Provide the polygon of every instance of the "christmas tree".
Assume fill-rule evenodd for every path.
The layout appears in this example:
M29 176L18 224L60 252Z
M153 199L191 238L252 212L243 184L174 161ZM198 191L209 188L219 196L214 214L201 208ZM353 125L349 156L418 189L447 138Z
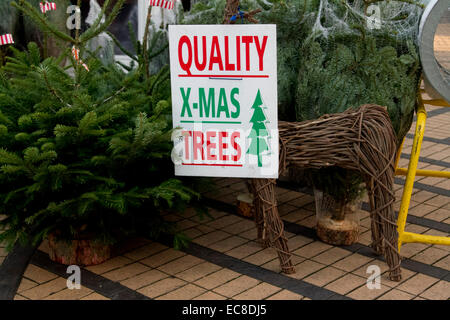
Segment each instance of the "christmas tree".
M419 2L406 0L389 1L309 0L243 0L240 7L246 10L261 9L257 17L260 23L277 24L278 115L279 119L285 121L302 121L315 119L325 114L337 113L366 104L375 104L386 106L400 143L410 128L413 119L421 72L420 62L416 42L419 22L423 9ZM333 167L319 170L310 170L315 186L329 193L338 201L352 201L360 195L362 179L360 175ZM220 23L223 16L226 0L198 0L189 14L185 14L184 22L188 24L201 24ZM380 7L381 21L379 28L374 28L368 22L370 4Z
M268 121L265 115L262 107L263 103L261 96L260 90L258 89L257 95L251 108L254 109L253 114L250 120L252 124L252 129L250 134L248 138L252 141L251 142L247 154L256 155L258 159L258 167L263 167L262 158L264 153L269 150L268 140L270 136L267 129L266 124Z
M144 50L141 42L133 40L137 54L129 54L133 62L125 68L114 62L100 59L97 54L86 49L86 42L107 29L125 0L118 0L112 8L106 8L111 1L106 1L101 15L92 26L83 33L77 31L74 37L60 30L40 12L39 8L24 0L20 0L15 6L34 20L41 29L65 45L60 56L43 58L36 43L29 43L27 50L21 51L11 46L13 55L0 70L0 212L7 216L0 224L6 230L0 234L0 242L5 241L10 247L18 241L24 244L37 244L51 233L62 239L79 239L86 236L107 243L113 243L128 235L142 235L154 238L162 232L175 232L174 225L163 218L168 213L182 211L189 202L200 197L195 190L195 181L175 178L170 155L173 145L171 138L172 134L169 73L167 65L154 72L149 72L148 60L164 51L165 47L152 47L153 37L149 37L149 46ZM176 233L175 245L182 243L186 238ZM73 54L73 46L80 50L77 58ZM102 15L109 11L109 15L102 24Z

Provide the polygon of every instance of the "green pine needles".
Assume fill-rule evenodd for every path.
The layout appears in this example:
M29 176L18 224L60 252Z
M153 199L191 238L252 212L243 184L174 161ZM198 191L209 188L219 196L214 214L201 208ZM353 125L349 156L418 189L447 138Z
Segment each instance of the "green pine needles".
M173 146L171 139L172 131L169 72L167 65L148 76L139 63L146 52L139 50L135 57L136 63L125 70L120 65L104 63L93 54L83 60L89 65L89 73L83 68L77 68L74 61L67 68L62 62L72 57L69 48L59 57L42 58L38 46L31 42L25 52L12 48L13 54L0 72L0 212L7 216L0 223L6 229L0 235L0 242L5 241L10 247L18 241L23 244L37 244L49 234L56 234L63 239L78 239L89 236L105 243L112 243L131 235L143 235L155 238L162 232L175 233L174 224L165 221L164 214L184 210L185 206L200 198L193 181L174 178L173 164L170 157ZM79 36L76 42L81 46L98 31ZM183 245L186 239L182 234L176 234L175 245ZM150 45L149 51L153 53L163 51ZM44 21L42 27L47 27Z
M301 121L315 119L325 114L337 113L366 104L377 104L387 107L399 144L410 128L415 110L421 73L420 62L415 41L423 5L417 2L409 0L388 1L354 0L247 0L241 2L246 11L259 8L263 11L255 17L262 23L277 24L278 72L278 111L280 120L289 121ZM362 180L358 174L337 168L329 168L321 170L311 170L312 184L331 195L339 202L351 201L359 197L362 190L361 186ZM225 0L198 0L191 13L185 17L184 23L220 23L223 16ZM374 9L379 9L380 16L373 15Z

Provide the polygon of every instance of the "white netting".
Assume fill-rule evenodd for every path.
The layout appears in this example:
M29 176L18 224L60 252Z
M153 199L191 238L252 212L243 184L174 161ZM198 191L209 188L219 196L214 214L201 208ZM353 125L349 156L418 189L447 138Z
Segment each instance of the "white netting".
M315 36L322 36L326 38L330 35L334 34L351 33L357 33L361 32L360 27L364 26L365 32L380 34L388 34L399 39L415 39L418 32L418 26L423 4L421 2L407 1L381 1L359 0L348 1L332 0L320 0L318 11L313 13L315 17L313 32Z

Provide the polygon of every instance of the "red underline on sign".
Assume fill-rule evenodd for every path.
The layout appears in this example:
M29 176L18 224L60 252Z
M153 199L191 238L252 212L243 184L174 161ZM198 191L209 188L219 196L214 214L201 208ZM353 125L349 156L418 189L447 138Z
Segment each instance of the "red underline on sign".
M269 78L269 75L245 75L247 74L241 75L226 75L218 74L220 75L201 74L196 74L198 75L190 74L180 74L179 77L199 77L218 78Z
M243 165L241 164L204 164L188 163L182 163L182 165L199 166L217 166L234 167L243 167Z

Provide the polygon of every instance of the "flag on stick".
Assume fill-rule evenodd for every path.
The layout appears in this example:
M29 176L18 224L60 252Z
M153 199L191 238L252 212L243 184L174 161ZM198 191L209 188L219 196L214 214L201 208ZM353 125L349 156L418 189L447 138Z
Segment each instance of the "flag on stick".
M40 2L40 6L41 12L45 14L48 11L56 10L56 3L52 2L48 2L47 1L43 2Z
M174 6L174 1L176 0L150 0L150 5L153 6L157 6L162 7L166 9L172 10Z
M14 44L14 43L13 39L12 34L5 34L0 36L0 45Z
M72 53L75 60L79 63L88 71L89 71L89 69L87 65L80 59L79 54L80 53L79 49L77 49L74 45L72 48Z

